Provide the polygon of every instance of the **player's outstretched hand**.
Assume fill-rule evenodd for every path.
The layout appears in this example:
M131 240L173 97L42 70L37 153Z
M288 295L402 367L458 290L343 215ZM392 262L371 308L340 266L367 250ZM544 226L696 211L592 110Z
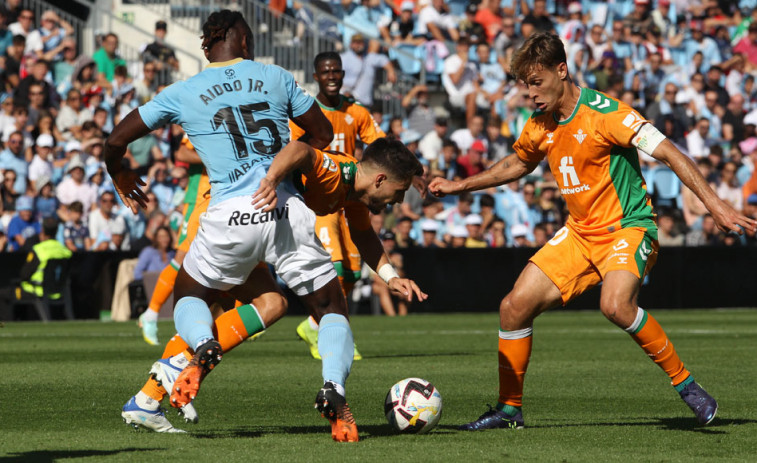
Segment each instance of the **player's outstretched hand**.
M413 295L415 295L419 301L423 301L427 299L428 295L420 290L416 283L412 280L403 278L396 277L389 280L387 284L390 290L399 296L405 299L410 303L413 299Z
M443 197L449 194L456 194L460 192L459 183L445 179L441 177L438 177L433 179L428 188L429 191L435 196L439 197Z
M276 184L265 176L260 182L260 186L253 196L252 204L257 209L263 208L263 212L269 212L275 209L277 202Z
M719 229L724 232L735 232L741 235L744 228L753 231L757 230L757 221L738 212L726 203L721 201L721 204L711 210L711 213Z
M138 176L136 172L129 168L122 168L118 173L111 175L113 180L114 188L124 204L132 210L133 214L137 215L139 207L145 208L149 200L141 187L147 184Z

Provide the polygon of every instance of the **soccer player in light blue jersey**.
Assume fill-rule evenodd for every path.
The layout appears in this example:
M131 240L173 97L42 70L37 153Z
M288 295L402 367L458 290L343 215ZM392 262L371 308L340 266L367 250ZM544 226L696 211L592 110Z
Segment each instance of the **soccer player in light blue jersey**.
M282 182L276 191L277 205L271 212L264 212L251 202L276 154L289 148L289 118L307 132L299 141L324 149L333 137L332 128L315 101L299 87L290 73L276 66L253 62L253 39L251 29L240 13L224 10L210 15L203 27L202 46L210 63L203 71L188 80L171 85L146 104L129 114L113 131L105 145L104 156L115 187L122 200L135 212L146 205L146 196L138 175L122 163L127 144L168 123L180 124L197 150L209 175L211 187L210 205L176 279L174 319L178 333L196 353L177 378L171 397L172 406L180 408L195 398L203 377L222 359L222 350L212 331L213 321L209 305L245 282L253 269L261 262L271 263L283 281L300 297L316 319L320 321L319 350L323 359L323 386L316 399L316 408L334 424L338 416L351 415L345 399L344 385L352 364L353 338L347 317L346 302L328 254L314 235L315 216L296 193L291 181ZM124 408L124 412L148 413L139 417L162 423L158 405L135 396ZM250 304L246 308L245 326L250 335L265 328L267 317ZM335 440L357 440L357 429L352 419L350 427Z

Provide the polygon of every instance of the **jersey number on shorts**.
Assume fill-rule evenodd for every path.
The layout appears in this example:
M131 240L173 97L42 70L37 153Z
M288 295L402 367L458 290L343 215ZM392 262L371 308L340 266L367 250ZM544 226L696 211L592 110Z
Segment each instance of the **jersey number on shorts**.
M266 102L261 102L234 107L224 107L217 111L212 120L212 130L224 129L231 137L237 160L248 159L249 153L247 141L241 132L242 128L247 136L253 135L265 129L269 132L272 142L269 146L262 139L252 142L252 149L259 154L268 155L277 153L282 148L282 141L276 124L271 119L261 119L256 121L253 112L268 110L270 105ZM242 127L238 124L237 113L241 116L243 123Z

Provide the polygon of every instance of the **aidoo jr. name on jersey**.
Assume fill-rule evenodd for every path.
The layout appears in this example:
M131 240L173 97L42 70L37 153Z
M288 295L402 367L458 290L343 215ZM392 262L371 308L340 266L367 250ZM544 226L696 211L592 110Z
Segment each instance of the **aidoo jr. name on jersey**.
M205 92L200 94L199 97L206 106L214 99L226 93L247 91L245 92L250 93L254 92L266 94L268 93L263 88L264 83L259 80L248 78L244 84L240 79L236 79L231 82L225 82L213 85L205 90Z

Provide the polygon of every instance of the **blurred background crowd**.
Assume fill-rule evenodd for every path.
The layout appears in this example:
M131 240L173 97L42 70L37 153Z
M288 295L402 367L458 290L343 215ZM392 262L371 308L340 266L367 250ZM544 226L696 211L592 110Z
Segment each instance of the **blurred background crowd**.
M269 9L296 19L301 27L291 40L295 46L305 29L314 27L339 39L345 72L343 92L364 104L389 136L401 139L423 161L427 177L463 178L478 173L512 152L512 146L534 109L526 88L508 74L512 54L531 33L553 30L564 40L572 79L580 86L595 88L636 108L696 163L718 195L747 214L757 218L757 85L757 0L617 0L613 1L509 0L433 0L291 1L271 0ZM103 143L109 132L127 113L148 100L176 78L180 63L166 41L167 23L156 22L154 42L141 44L141 62L129 67L119 54L119 37L109 32L98 34L97 50L91 57L80 52L72 26L50 9L37 16L17 0L0 1L0 124L2 147L0 154L0 248L7 253L26 249L39 240L40 222L47 217L60 221L56 238L72 251L167 249L179 230L188 167L172 159L183 135L179 126L166 126L129 145L127 159L145 178L150 206L135 216L120 204L102 161ZM411 188L403 202L372 219L387 249L414 247L541 247L568 218L557 184L545 163L523 181L487 191L442 199L425 197ZM639 161L659 216L661 245L757 245L756 237L721 234L699 200L668 169L644 154ZM402 78L422 76L424 83L402 93L400 113L384 113L380 104L383 92ZM408 54L421 58L422 69L407 61ZM327 21L313 15L315 10L329 13Z

